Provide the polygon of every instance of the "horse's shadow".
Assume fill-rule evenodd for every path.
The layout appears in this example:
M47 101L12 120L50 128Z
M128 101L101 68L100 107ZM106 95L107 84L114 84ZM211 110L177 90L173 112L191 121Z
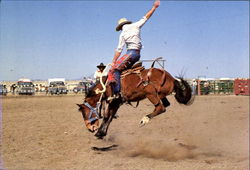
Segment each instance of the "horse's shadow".
M106 147L91 147L92 150L97 151L107 151L116 150L119 145L113 144L113 145Z

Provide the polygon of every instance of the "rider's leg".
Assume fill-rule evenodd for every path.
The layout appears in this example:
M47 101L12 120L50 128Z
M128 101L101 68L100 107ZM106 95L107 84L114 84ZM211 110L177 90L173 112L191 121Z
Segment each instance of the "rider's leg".
M140 59L140 50L128 50L127 53L117 60L115 64L111 70L110 70L108 78L109 79L109 83L111 83L113 88L113 94L116 94L116 96L112 95L114 99L114 97L119 96L120 91L121 87L120 82L120 76L121 72L132 67L132 65Z
M140 51L138 50L128 50L126 54L118 60L116 66L115 65L116 69L117 69L121 72L127 69L130 69L133 65L135 63L138 61L139 61L140 57Z
M116 82L114 86L114 90L113 88L115 94L118 94L120 91L120 71L116 69L114 72Z
M109 82L111 89L111 93L107 100L109 100L109 101L113 99L121 97L119 96L120 88L120 74L119 70L115 69L111 69L113 70L110 70L109 75Z

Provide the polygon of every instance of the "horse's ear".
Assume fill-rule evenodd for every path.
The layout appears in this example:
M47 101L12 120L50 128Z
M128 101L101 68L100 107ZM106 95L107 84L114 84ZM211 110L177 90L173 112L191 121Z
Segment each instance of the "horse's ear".
M79 107L78 111L82 111L83 107L82 108L82 104L75 104Z

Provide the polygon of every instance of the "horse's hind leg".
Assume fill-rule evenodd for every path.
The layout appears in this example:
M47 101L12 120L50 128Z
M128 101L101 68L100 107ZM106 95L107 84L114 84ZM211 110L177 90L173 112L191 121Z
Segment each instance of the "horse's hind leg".
M164 108L164 104L162 104L161 100L157 94L149 94L148 96L147 94L147 98L151 101L150 102L154 104L155 108L153 112L143 117L140 123L141 126L144 125L149 122L150 119L166 111L165 106ZM164 101L165 103L165 100Z
M171 105L170 104L170 103L166 97L162 98L161 100L165 108Z

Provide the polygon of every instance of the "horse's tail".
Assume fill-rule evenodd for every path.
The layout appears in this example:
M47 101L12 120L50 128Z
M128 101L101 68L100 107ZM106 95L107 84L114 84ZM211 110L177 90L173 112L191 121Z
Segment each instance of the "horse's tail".
M190 86L187 81L186 81L182 78L179 79L181 80L174 80L174 90L176 94L175 95L176 100L180 103L183 104L187 105L191 103L190 102L192 97L192 90Z

